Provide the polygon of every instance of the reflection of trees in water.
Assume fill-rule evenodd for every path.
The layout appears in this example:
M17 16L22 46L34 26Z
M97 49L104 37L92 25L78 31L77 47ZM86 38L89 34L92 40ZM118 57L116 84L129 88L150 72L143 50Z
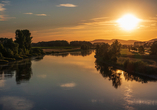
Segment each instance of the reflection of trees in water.
M88 50L83 50L76 52L70 52L70 55L75 56L87 56L91 54L93 53L91 52L95 51L90 49Z
M92 54L93 50L89 49L91 50L84 50L73 52L67 52L57 53L53 53L50 55L55 56L60 56L65 57L69 55L69 54L73 56L86 56Z
M97 59L95 62L96 66L94 67L98 70L96 71L100 71L100 73L101 73L103 77L108 78L110 79L108 80L112 80L112 83L115 88L117 88L121 85L122 79L120 76L122 75L118 73L117 74L115 70L112 69L114 68L112 68L107 65L97 61Z
M121 70L117 69L114 68L108 65L97 60L96 59L95 64L96 66L94 67L98 70L96 71L100 71L100 73L101 73L103 77L108 78L110 79L108 80L112 80L112 83L115 88L119 88L117 87L121 86L122 82L122 76L124 77L126 81L135 81L143 83L147 83L149 81L156 81L156 80L149 78L148 78L134 74L130 74Z
M16 71L16 80L17 84L21 84L23 82L29 81L31 77L32 73L31 64L31 60L27 60L22 64L24 65L18 65Z
M43 59L45 55L40 55L42 56L38 56L33 60L38 61L39 61Z
M50 55L55 56L60 56L65 57L69 55L69 53L65 52L61 53L54 53Z
M13 74L16 73L16 80L17 84L21 84L22 83L30 80L32 74L31 63L31 59L27 59L17 62L11 64L7 66L1 66L0 69L0 80L2 79L11 78L15 75Z

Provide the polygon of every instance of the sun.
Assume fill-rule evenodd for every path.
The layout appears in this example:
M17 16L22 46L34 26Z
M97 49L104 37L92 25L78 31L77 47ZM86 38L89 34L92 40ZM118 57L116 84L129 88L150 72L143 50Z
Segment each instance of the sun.
M127 14L123 16L116 21L122 29L127 30L125 31L130 31L136 29L137 28L139 23L140 23L141 19L138 18L132 14Z

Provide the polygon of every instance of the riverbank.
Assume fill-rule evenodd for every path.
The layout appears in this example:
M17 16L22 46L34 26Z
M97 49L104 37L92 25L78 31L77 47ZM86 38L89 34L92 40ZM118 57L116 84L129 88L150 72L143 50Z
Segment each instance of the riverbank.
M157 79L157 69L156 67L152 67L148 65L143 65L142 63L144 62L131 62L127 61L123 64L116 63L108 61L103 61L102 58L97 58L97 62L98 61L106 65L108 65L118 69L120 69L128 73L133 74L134 74L150 78L155 79ZM128 62L128 64L125 63Z

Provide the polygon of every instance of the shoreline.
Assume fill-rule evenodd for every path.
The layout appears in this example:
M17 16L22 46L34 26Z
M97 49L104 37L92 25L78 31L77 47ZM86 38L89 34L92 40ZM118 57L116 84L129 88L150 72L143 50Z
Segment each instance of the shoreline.
M110 66L114 67L118 69L120 69L130 74L133 74L142 76L151 78L157 80L157 75L149 75L135 71L126 71L128 70L123 67L121 67L123 66L115 63L111 63L100 60L100 58L97 58L98 62L99 60L100 62Z

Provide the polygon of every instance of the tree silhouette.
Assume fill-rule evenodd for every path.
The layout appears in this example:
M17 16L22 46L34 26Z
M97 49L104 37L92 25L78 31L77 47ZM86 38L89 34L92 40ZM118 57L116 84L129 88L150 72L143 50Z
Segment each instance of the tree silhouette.
M31 38L30 35L31 37L31 32L30 34L29 30L16 30L15 34L16 34L15 40L16 38L15 42L19 44L19 54L23 55L21 54L25 55L23 54L29 54L29 53L31 49L32 36Z
M157 41L155 41L152 45L150 51L152 52L149 54L153 55L157 55Z
M141 46L138 48L139 52L139 53L144 54L145 51L143 46Z

